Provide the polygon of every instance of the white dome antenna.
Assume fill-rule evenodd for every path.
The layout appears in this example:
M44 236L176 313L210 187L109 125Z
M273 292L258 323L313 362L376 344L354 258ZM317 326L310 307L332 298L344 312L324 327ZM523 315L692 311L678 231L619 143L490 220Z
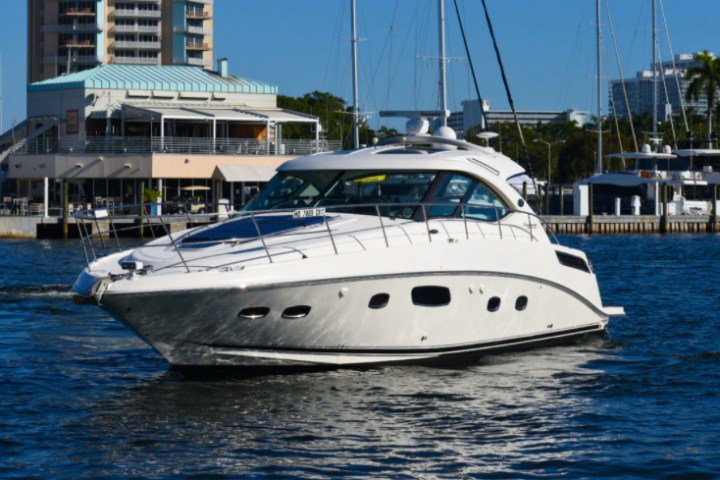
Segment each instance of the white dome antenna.
M429 124L428 120L420 117L416 117L411 119L406 122L406 130L409 135L416 136L420 136L427 135L429 130Z

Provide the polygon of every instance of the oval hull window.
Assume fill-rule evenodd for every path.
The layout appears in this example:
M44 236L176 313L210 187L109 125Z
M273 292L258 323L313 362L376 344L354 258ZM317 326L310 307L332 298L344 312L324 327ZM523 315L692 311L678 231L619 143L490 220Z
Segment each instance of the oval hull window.
M446 287L436 286L420 286L412 289L411 295L413 304L420 306L427 306L432 307L449 305L451 300L450 290Z
M297 319L306 317L309 313L312 307L303 305L296 306L290 307L284 310L282 314L283 318L293 319Z
M386 293L380 293L375 295L371 298L369 302L368 307L372 309L379 309L384 307L388 304L390 296Z
M520 296L516 299L515 308L516 310L521 311L526 309L528 304L528 298L525 296Z
M501 304L501 300L500 298L495 296L496 297L491 297L488 301L487 307L488 311L493 312L495 312L499 310Z
M265 307L251 307L243 309L239 312L238 317L240 318L249 319L253 320L265 317L269 312L271 308Z

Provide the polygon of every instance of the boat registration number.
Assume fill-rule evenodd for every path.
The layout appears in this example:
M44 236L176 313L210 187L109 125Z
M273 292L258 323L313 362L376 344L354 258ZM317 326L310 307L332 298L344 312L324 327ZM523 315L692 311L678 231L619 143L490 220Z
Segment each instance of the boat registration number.
M316 217L325 215L326 209L324 208L313 208L311 209L302 209L293 211L293 218L305 218Z

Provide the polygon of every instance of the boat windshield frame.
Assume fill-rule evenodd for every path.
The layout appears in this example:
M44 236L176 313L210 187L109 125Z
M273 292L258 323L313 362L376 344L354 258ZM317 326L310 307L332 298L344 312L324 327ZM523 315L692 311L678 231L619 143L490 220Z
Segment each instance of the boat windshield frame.
M479 220L494 221L507 215L511 210L511 202L486 182L466 172L438 170L369 170L329 170L325 171L305 170L282 171L275 175L261 192L241 210L246 213L258 211L330 207L347 207L348 213L376 215L375 208L366 208L370 204L389 204L381 209L384 216L424 221L422 208L407 206L420 204L437 205L426 210L430 218L461 216L461 205L465 206L464 214ZM444 204L442 208L436 204Z

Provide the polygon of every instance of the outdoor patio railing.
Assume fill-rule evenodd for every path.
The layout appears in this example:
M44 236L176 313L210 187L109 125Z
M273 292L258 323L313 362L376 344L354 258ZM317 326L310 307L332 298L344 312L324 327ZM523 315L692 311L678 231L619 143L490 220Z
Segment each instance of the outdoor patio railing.
M341 142L334 140L321 140L285 139L280 142L267 142L263 140L236 138L174 137L140 137L95 136L76 139L58 139L58 137L47 137L32 139L17 153L34 154L65 153L112 153L121 154L125 153L192 154L219 155L305 155L320 152L341 150Z

